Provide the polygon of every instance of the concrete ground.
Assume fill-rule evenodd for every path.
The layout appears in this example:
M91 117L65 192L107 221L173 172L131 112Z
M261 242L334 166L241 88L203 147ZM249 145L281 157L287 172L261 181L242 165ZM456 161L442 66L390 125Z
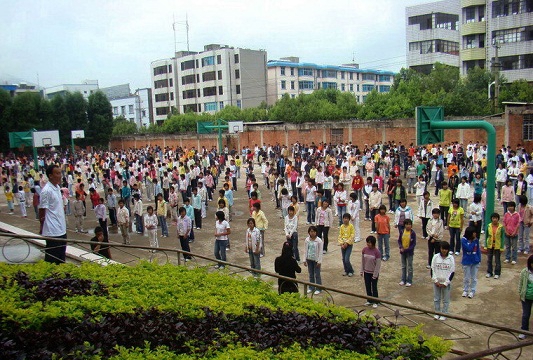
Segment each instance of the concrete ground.
M422 324L427 334L435 334L454 341L453 349L469 352L480 351L487 348L517 342L513 335L490 328L457 320L435 321L431 313L433 309L433 293L431 279L427 268L427 244L422 238L421 221L415 217L414 228L419 240L415 250L413 287L399 286L401 268L397 240L397 230L392 229L391 240L391 259L383 264L378 286L380 298L403 305L423 308L428 312L419 312L384 304L373 311L384 321L411 326ZM460 263L462 257L456 257L456 273L453 281L450 311L453 315L513 328L520 329L521 307L517 292L519 272L526 266L526 255L519 255L518 265L502 264L502 274L499 280L485 278L486 258L483 254L479 273L477 291L473 299L461 297L463 273ZM361 250L365 245L364 241L355 244L352 256L352 263L357 273L352 278L343 276L340 248L336 244L338 225L334 224L329 233L330 244L328 253L324 257L322 269L322 280L324 286L364 295L364 282L358 274ZM281 252L281 246L284 241L283 222L268 191L263 185L262 178L258 175L263 207L269 221L269 227L266 233L266 255L261 260L262 269L274 273L274 260ZM249 215L243 177L240 178L235 196L234 216L231 225L231 249L228 253L228 262L244 265L249 264L248 256L244 251L244 236ZM191 252L206 256L213 257L214 231L214 212L215 202L210 202L207 216L201 230L195 230L196 241L191 244ZM37 233L39 223L35 219L33 209L28 209L28 218L21 218L18 205L15 210L15 215L8 214L3 192L0 196L0 221ZM327 301L351 308L356 311L367 310L364 299L330 292L313 297L318 301ZM150 254L147 250L135 249L112 249L113 260L134 265L141 259L150 259ZM179 244L176 235L176 227L169 222L169 238L159 238L160 246L179 249ZM533 359L533 345L523 349L521 354L516 350L505 355L510 359ZM306 213L302 212L300 217L299 232L300 253L303 254L303 241L307 234ZM90 240L91 234L79 234L73 231L73 220L69 216L68 239ZM176 253L155 253L159 262L169 261L177 264ZM149 246L148 238L131 232L131 244ZM98 225L93 214L89 210L84 228L91 230ZM363 212L361 218L361 235L364 240L370 231L370 222L365 221ZM32 261L44 257L33 247L29 257ZM187 266L208 265L207 261L198 260L187 263ZM120 235L111 233L110 240L118 243L122 242ZM414 195L408 195L408 204L416 210ZM297 278L307 281L307 269L302 266L302 273ZM17 243L23 255L28 251L24 244ZM244 276L251 276L247 271L234 271ZM263 280L271 281L275 287L276 281L263 276ZM0 237L0 245L5 243L8 238ZM496 211L502 213L502 209L498 204ZM435 205L439 200L432 196ZM446 232L444 240L450 240Z

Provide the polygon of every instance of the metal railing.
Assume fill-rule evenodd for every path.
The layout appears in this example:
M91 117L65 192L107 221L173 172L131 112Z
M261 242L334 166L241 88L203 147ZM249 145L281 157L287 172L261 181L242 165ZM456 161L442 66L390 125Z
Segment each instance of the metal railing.
M178 266L185 265L188 261L192 261L198 266L209 266L214 263L223 265L229 269L239 269L233 271L229 271L230 275L248 272L257 276L258 274L293 283L303 286L303 296L314 298L314 293L307 294L307 290L311 287L320 289L324 295L319 298L328 303L334 303L334 295L345 295L350 297L373 302L377 302L391 310L395 321L388 320L392 317L375 315L378 321L385 321L390 325L396 325L401 316L417 326L417 322L409 318L409 316L424 315L430 316L439 315L466 323L482 326L493 330L487 340L487 349L469 353L455 349L450 350L452 354L458 355L455 360L481 359L492 354L496 358L501 357L508 359L522 359L523 348L533 346L533 332L526 331L506 326L494 324L465 317L451 314L438 313L433 310L399 303L322 285L318 286L307 281L286 277L268 271L253 269L248 266L223 261L202 255L173 248L153 248L149 246L130 245L110 242L102 244L133 258L128 264L142 259L139 255L132 253L133 249L149 250L149 256L148 261L153 261L155 253L162 253L167 263L171 263L171 259L176 256ZM113 264L125 264L103 258L90 250L91 241L81 240L49 238L40 236L20 235L4 232L0 232L0 243L3 255L7 246L12 246L11 242L15 239L42 246L47 239L64 242L81 250L80 255L93 255L90 257L80 257L79 261L92 261L104 265ZM454 340L471 338L470 334L448 325L465 336ZM498 337L503 338L505 344L494 346ZM528 339L519 341L517 334L528 335ZM509 355L508 351L517 350L517 354ZM193 258L185 261L184 254ZM201 265L198 260L205 260L206 264ZM1 238L9 238L3 242ZM406 310L412 311L410 314Z

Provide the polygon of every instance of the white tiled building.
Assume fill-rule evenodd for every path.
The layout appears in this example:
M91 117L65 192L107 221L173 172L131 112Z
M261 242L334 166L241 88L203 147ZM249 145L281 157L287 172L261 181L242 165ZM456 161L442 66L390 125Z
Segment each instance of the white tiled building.
M174 58L154 61L151 65L151 73L153 90L152 95L155 121L160 122L165 120L170 112L175 108L180 114L190 111L199 113L206 112L213 113L229 105L241 108L256 107L267 99L266 85L267 81L266 69L267 53L263 50L254 50L235 48L224 45L213 44L204 46L204 51L198 53L184 51L176 53Z
M131 92L129 84L124 84L100 89L107 97L111 104L114 118L122 116L128 120L135 123L138 128L142 126L148 127L153 121L153 110L151 105L152 101L151 90L150 88L137 89L133 94Z
M408 67L424 73L429 73L433 67L433 64L437 62L457 67L459 63L459 52L460 48L459 43L460 36L459 29L459 22L460 0L446 0L437 2L408 7L406 9L406 37L407 63Z
M358 64L347 64L339 66L329 65L319 65L312 63L300 63L298 57L289 57L278 60L272 60L268 62L268 104L272 105L286 93L293 98L303 93L308 94L318 89L325 89L330 88L337 89L343 92L349 92L354 94L358 102L364 102L367 94L375 89L379 92L389 92L394 80L394 73L389 71L359 69Z
M45 94L46 98L51 99L57 95L64 95L68 92L74 93L76 92L80 92L86 100L94 92L99 89L98 80L86 80L78 84L64 84L51 87L45 89Z
M509 81L523 79L533 82L533 0L448 0L419 5L406 8L407 62L409 67L428 73L436 61L458 67L462 75L466 75L468 70L475 67L490 69L495 65L496 47L498 47L498 61L502 75ZM458 51L450 42L458 42ZM457 24L453 21L457 16Z

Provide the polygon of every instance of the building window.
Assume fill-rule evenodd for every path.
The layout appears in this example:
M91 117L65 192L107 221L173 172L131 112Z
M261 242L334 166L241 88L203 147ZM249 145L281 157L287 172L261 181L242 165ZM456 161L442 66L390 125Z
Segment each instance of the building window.
M155 67L154 70L154 76L160 75L162 74L166 74L167 72L167 66L165 65L163 66ZM168 71L171 72L171 71L172 70ZM169 66L170 68L170 65Z
M237 63L235 64L239 63L239 54L234 54L234 63Z
M156 89L168 87L168 80L166 79L162 79L164 80L158 80L154 82L154 88Z
M215 96L216 94L216 87L212 86L214 87L207 87L203 89L203 95L204 97L209 96Z
M341 84L341 91L343 91L344 93L345 89L345 84Z
M390 82L391 78L391 76L389 75L379 75L379 81L382 82Z
M218 95L223 95L223 86L218 86Z
M160 94L156 94L155 97L155 101L158 102L168 101L168 93L162 93Z
M225 102L221 101L219 103L219 110L222 110L224 107L224 103Z
M126 106L121 106L121 115L125 115L126 113Z
M281 80L281 89L284 90L286 89L286 82L285 80Z
M336 144L340 144L344 143L344 129L340 128L341 129L331 129L331 143Z
M322 77L325 78L337 78L337 72L333 70L322 70Z
M207 66L214 65L214 61L215 62L214 56L210 56L202 58L202 67Z
M530 1L510 0L500 0L492 2L492 16L493 18L506 16L518 14L518 13L531 12L533 11L533 6L531 6ZM523 4L522 9L520 9L520 5L521 1Z
M172 100L173 102L174 98L174 94L172 91L170 94L170 100Z
M290 70L290 75L293 76L294 76L294 67L291 67Z
M390 90L390 86L388 85L380 85L379 88L379 92L381 93L385 92L389 92Z
M217 55L217 64L221 64L222 60L221 62L221 55Z
M184 113L191 112L198 112L198 105L196 104L187 104L189 105L184 105L183 108Z
M181 69L182 71L192 69L195 67L195 63L194 60L189 60L181 63Z
M350 72L349 75L349 79L352 80L353 80L353 73Z
M374 85L367 84L363 84L362 87L362 91L365 92L369 92L373 90L374 89Z
M236 85L236 94L240 94L241 92L241 86L240 85Z
M291 81L291 90L294 90L295 88L295 81Z
M295 94L291 94L291 98L294 99L295 99L296 95Z
M313 81L299 81L299 89L302 90L310 90L314 89L314 85Z
M492 33L492 38L494 42L497 38L498 42L511 43L525 41L527 37L526 36L526 28L512 28L514 29L509 29L494 31ZM531 31L533 36L533 31L530 27L528 30Z
M114 115L118 115L118 107L113 107L113 113Z
M301 68L299 69L298 70L298 75L301 76L313 76L313 69L309 68Z
M280 67L280 74L283 76L285 76L285 67Z
M193 89L189 90L186 90L182 92L182 95L183 99L195 98L196 96L196 91Z
M473 6L465 8L464 9L464 23L469 23L476 22L475 7Z
M242 104L241 100L237 100L236 102L236 106L240 109L242 108Z
M357 92L361 91L360 90L360 86L361 85L357 84Z
M129 114L135 113L134 112L134 107L133 105L129 105L128 108Z
M169 112L169 108L167 107L159 107L157 108L156 109L156 115L160 116L165 115L167 115Z
M134 122L134 118L129 118L130 123L131 122Z
M533 114L524 114L523 123L523 140L526 141L532 141L533 139Z
M182 85L192 84L195 83L195 75L189 75L185 76L182 76Z
M322 88L325 89L337 89L337 83L333 82L323 82L322 84Z
M219 69L217 73L218 75L218 80L222 80L222 71L220 70Z
M369 74L365 73L366 74L362 74L362 78L363 82L365 80L370 80L375 81L375 77L377 77L373 74Z
M353 92L353 84L349 84L349 91L352 92Z
M205 112L212 111L216 111L217 109L217 102L209 102L204 104L204 110Z
M204 72L202 75L202 80L203 82L216 80L216 73L215 71L212 71L208 72Z
M235 69L235 78L238 79L240 78L240 71L239 69Z
M341 79L345 79L345 72L343 71L341 71Z

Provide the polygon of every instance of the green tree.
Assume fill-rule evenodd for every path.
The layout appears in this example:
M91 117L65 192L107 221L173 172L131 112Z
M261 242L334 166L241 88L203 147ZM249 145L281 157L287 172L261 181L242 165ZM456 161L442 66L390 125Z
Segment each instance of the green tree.
M502 87L500 91L499 98L500 104L503 102L533 102L533 86L525 80L521 79L513 82Z
M135 123L127 120L124 116L121 115L114 119L114 124L112 134L114 136L126 135L130 134L134 134L137 132L137 128Z
M60 141L62 146L68 146L70 143L70 122L67 110L64 97L60 95L54 96L50 102L53 119L51 122L52 124L52 129L58 130L60 135Z
M221 110L216 113L216 118L220 118L225 120L228 121L238 121L242 120L242 110L236 106L226 106Z
M113 124L112 107L109 101L103 92L97 91L89 96L87 116L88 114L88 125L85 131L85 144L94 146L107 147L112 133Z
M16 96L8 110L8 115L10 120L6 127L8 127L8 131L27 131L33 128L40 128L39 114L40 102L40 95L37 93L29 92L25 92Z
M80 92L70 93L70 92L65 95L65 104L70 124L70 128L68 136L70 139L70 130L85 130L87 127L87 109L88 103Z
M40 102L39 115L40 123L40 128L43 130L54 130L53 123L53 111L51 103L48 99L44 98L42 98Z

